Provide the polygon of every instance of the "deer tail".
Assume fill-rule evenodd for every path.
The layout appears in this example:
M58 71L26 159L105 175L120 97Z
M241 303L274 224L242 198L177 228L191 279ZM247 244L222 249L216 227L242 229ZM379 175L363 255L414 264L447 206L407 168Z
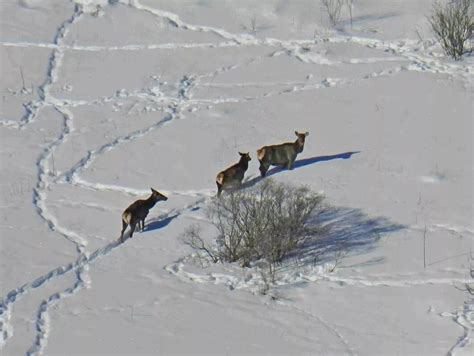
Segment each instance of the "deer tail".
M122 221L123 221L128 224L130 224L132 217L132 213L128 211L125 211L122 215Z
M220 185L223 185L224 178L224 174L225 173L221 172L217 175L216 179L216 183Z

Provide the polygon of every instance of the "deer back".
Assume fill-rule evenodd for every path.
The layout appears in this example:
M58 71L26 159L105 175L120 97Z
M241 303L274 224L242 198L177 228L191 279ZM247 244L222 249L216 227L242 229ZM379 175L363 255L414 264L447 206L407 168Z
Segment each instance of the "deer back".
M216 180L217 183L224 186L225 185L241 182L248 168L248 162L251 160L249 154L243 154L239 152L241 156L241 158L238 163L237 163L222 171L217 175Z

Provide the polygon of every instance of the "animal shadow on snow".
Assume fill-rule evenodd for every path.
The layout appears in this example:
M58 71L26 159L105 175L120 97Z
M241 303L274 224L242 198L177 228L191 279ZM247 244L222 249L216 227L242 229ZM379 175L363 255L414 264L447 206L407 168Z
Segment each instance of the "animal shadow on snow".
M180 214L169 215L165 214L163 215L152 219L146 222L145 228L143 232L144 232L152 231L160 229L166 227L170 222L176 218ZM130 237L130 229L128 228L124 235L124 241L129 239ZM142 233L142 231L138 229L138 225L137 224L137 229L135 230L135 234L139 234Z
M343 207L330 207L325 209L311 218L310 225L322 227L320 233L308 239L293 255L306 265L314 262L321 263L333 261L336 254L340 252L348 255L352 255L368 253L375 248L380 239L388 234L396 232L406 228L406 226L393 222L387 218L383 217L373 217L369 216L359 209ZM374 264L383 262L383 257L365 262L359 266Z
M360 26L360 24L365 22L367 26L369 22L385 20L386 19L394 18L399 16L402 14L399 12L389 12L391 13L381 14L370 14L358 16L352 18L352 24L356 24L357 22ZM346 26L351 25L351 23L350 19L345 19L347 20L342 20L338 21L337 26L339 28Z
M297 160L295 162L293 166L293 170L314 164L324 162L340 159L349 159L355 154L360 153L360 151L351 151L342 153L339 154L322 156L318 156ZM243 182L241 188L247 188L252 186L256 184L263 179L261 176L258 176ZM287 169L283 167L276 166L267 171L266 177L269 177L283 171L286 171Z
M170 222L176 218L180 214L174 214L174 215L159 217L155 218L148 222L147 223L143 232L153 231L156 230L166 227Z

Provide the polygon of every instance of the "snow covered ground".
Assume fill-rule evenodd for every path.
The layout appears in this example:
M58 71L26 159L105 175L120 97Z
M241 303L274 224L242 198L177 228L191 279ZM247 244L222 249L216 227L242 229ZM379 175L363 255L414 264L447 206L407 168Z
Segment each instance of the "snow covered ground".
M3 0L1 4L0 209L0 346L4 355L200 354L204 355L283 354L473 354L474 303L462 286L472 282L473 200L473 58L455 62L446 57L432 40L426 20L432 4L427 0L354 0L352 27L346 10L333 30L319 1L103 0ZM246 177L251 181L259 175L255 151L262 145L294 140L294 130L311 132L293 171L272 170L272 179L306 185L323 192L332 208L326 218L332 229L325 246L344 245L347 254L333 271L335 253L315 254L314 262L282 266L277 284L266 296L260 293L262 282L259 272L233 265L200 267L192 263L192 252L178 237L195 221L205 224L205 207L215 194L215 174L238 159L238 151L250 151L253 158ZM132 201L148 195L151 186L170 196L150 211L147 230L120 244L121 213ZM426 239L426 268L422 254Z

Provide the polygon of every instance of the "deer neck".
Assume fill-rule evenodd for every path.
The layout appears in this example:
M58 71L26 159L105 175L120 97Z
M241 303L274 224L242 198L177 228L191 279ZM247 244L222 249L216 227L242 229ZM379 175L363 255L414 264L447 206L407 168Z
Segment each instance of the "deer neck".
M303 151L304 145L304 141L302 144L298 138L294 143L294 145L298 153L300 153Z
M248 161L243 159L242 157L241 160L239 162L239 166L245 169L248 169Z
M148 209L151 209L157 202L156 197L155 199L153 195L152 195L147 199L145 200L145 204Z

